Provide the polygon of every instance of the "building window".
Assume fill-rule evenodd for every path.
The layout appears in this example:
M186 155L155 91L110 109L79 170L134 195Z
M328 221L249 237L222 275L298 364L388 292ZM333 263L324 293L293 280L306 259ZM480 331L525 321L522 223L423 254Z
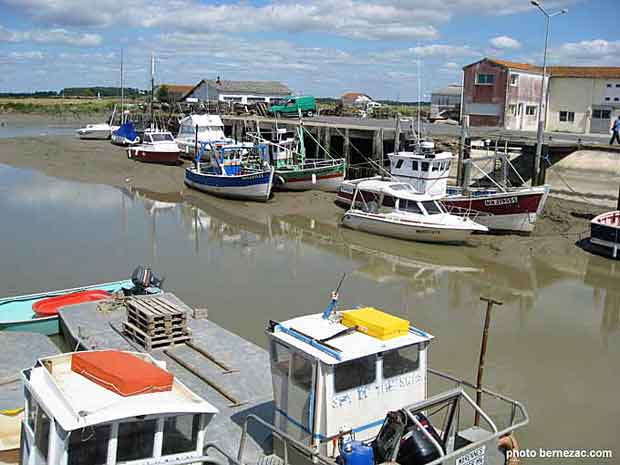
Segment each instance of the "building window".
M607 88L611 88L612 86L612 84L608 83L606 86Z
M616 101L620 101L620 98L619 97L615 97L614 100L614 101L618 102Z
M615 86L616 88L620 88L620 84L616 84Z
M559 120L562 122L574 122L575 113L574 112L564 111L560 111L559 116Z
M605 101L609 101L612 99L609 97L605 97Z
M513 116L517 116L517 105L511 104L510 104L508 108L509 114L511 114Z
M515 74L511 74L510 77L510 85L513 86L517 86L518 84L519 75Z
M336 365L334 375L334 385L336 393L343 392L361 386L367 385L375 381L376 377L376 369L375 356L370 356Z
M476 76L476 84L479 85L493 85L495 82L495 75L491 74L486 74L478 73Z
M611 111L609 110L594 109L592 113L592 118L597 119L605 119L609 120L611 116Z
M529 104L526 108L526 115L531 116L535 116L536 114L537 107L535 106L529 106Z

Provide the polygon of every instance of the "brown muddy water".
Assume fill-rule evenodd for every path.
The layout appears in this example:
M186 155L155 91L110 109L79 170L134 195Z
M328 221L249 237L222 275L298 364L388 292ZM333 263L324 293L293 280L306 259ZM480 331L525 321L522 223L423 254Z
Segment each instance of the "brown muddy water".
M178 194L149 196L140 192L99 185L63 181L32 171L0 165L0 295L4 296L126 278L137 264L147 264L166 277L165 286L191 305L208 308L210 319L265 347L263 329L268 318L277 320L324 309L341 273L348 273L340 294L342 306L373 305L408 318L414 325L436 336L428 352L431 367L474 380L484 315L481 294L504 301L493 314L484 384L526 404L532 423L517 434L522 448L569 449L612 449L616 457L606 460L528 460L523 463L618 463L620 361L620 263L575 250L575 256L541 260L529 256L519 266L506 264L499 253L491 258L487 248L425 245L380 238L346 230L303 216L261 216L265 221L250 220L235 212L235 202L212 201L205 197L200 209L181 201Z

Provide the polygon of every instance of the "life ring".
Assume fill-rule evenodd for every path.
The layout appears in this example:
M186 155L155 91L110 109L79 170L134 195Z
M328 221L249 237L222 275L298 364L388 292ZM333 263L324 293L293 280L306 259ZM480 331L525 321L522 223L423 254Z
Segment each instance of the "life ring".
M511 451L519 452L519 445L514 434L510 434L500 438L498 442L498 449L502 450L506 458L505 461L505 465L519 465L521 462L518 453L513 454L509 459L506 452Z

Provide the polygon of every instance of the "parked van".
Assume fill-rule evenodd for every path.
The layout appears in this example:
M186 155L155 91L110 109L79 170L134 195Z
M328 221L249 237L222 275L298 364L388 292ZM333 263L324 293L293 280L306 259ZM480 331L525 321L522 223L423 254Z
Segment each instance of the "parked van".
M300 110L303 116L313 116L316 112L316 99L312 96L298 96L294 97L289 97L284 103L277 105L272 105L269 109L270 112L278 117L285 116L297 116Z

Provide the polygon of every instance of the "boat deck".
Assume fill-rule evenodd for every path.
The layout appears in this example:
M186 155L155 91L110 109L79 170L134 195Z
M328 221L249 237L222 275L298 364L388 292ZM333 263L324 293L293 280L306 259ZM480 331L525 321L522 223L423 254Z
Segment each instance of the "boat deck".
M271 380L269 373L269 356L267 351L207 320L192 317L192 309L171 293L162 294L188 310L188 323L193 335L193 344L207 352L232 371L225 370L191 347L182 344L162 350L157 349L150 352L156 359L165 361L169 370L192 390L220 410L207 429L207 441L216 443L229 454L236 457L244 421L247 415L254 414L272 423L273 419L273 398ZM97 303L83 303L60 311L60 326L62 335L72 346L90 350L105 348L136 351L145 351L120 335L122 321L125 317L125 311L100 312L97 308ZM271 452L271 436L266 430L255 428L249 436L244 457L246 463L255 463L259 457Z

